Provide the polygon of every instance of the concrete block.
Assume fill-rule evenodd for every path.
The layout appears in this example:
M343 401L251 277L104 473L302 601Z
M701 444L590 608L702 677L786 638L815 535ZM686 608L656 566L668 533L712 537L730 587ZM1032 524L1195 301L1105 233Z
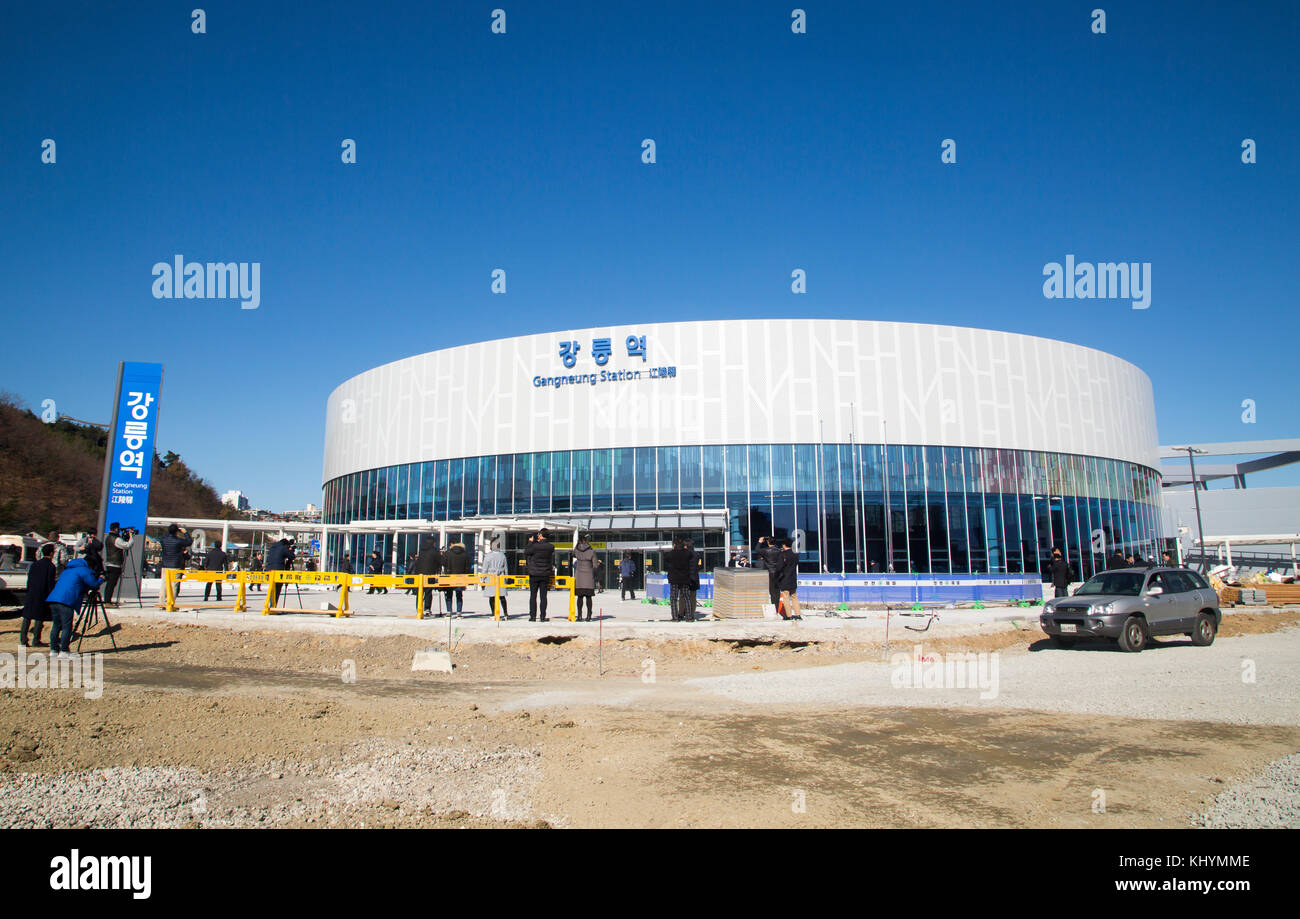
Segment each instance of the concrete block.
M323 611L337 611L337 607L333 604L328 602L322 602L319 608Z
M453 668L449 652L431 648L427 648L417 652L414 657L411 669L413 671L427 671L451 673Z

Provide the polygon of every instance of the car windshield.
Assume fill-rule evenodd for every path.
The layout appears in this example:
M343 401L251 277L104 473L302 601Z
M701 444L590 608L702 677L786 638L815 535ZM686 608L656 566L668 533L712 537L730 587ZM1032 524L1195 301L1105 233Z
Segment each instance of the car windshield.
M1096 575L1084 583L1077 591L1077 595L1109 595L1136 596L1140 593L1145 576L1145 572L1133 571L1114 571Z

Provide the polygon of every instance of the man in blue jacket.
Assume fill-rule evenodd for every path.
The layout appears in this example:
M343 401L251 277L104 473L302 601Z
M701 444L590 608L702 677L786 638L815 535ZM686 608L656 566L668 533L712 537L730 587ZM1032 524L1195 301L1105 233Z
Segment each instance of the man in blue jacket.
M76 558L69 562L46 599L52 616L52 626L50 642L51 657L71 659L70 644L75 610L79 608L87 592L103 583L104 579L93 572L84 558Z

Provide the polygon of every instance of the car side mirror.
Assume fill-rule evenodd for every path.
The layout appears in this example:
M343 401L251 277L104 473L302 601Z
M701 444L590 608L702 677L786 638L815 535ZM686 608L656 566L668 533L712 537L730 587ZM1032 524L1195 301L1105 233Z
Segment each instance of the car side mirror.
M1151 586L1146 592L1148 596L1155 596L1163 594L1163 588L1159 586Z

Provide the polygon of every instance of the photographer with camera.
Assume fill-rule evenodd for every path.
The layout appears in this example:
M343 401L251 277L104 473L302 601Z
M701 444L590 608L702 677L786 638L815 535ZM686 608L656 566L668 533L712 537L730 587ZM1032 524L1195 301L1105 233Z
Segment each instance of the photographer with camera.
M160 587L160 594L165 592L165 588L168 569L175 569L184 570L184 552L193 544L193 538L186 535L186 530L175 523L171 523L167 531L160 539L161 550L160 563L160 576L162 580ZM176 586L175 596L179 596L179 582Z
M137 531L131 528L121 530L118 522L112 522L105 539L104 572L106 586L104 590L104 602L106 606L116 607L118 605L114 600L115 591L122 574L124 562L124 551L130 549Z
M76 558L69 562L46 599L53 619L50 640L50 653L52 658L56 655L62 659L71 659L70 646L75 611L81 606L88 592L102 584L104 579L95 575L84 558Z

